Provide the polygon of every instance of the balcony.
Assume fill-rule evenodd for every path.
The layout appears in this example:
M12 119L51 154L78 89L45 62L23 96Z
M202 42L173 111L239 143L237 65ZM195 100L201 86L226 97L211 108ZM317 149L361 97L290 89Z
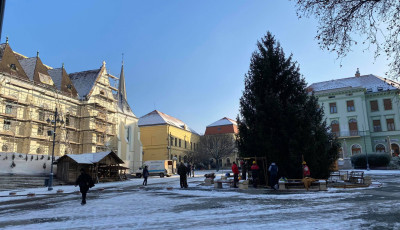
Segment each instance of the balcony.
M348 138L357 137L366 136L367 132L365 131L352 130L350 131L344 131L336 132L332 132L332 134L338 138Z

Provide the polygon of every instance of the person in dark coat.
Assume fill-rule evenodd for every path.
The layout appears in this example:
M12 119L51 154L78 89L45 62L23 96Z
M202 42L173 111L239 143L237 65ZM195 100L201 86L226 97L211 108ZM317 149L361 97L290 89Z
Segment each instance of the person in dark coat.
M183 163L182 161L180 165L178 168L178 173L180 176L180 184L181 188L186 188L188 187L187 182L187 168Z
M83 168L80 170L81 174L77 179L75 183L75 187L79 185L81 194L82 194L82 200L81 204L83 205L86 204L86 196L89 189L95 186L92 177L88 174L87 174Z
M239 180L238 179L239 171L238 167L234 161L232 164L232 171L234 175L233 187L236 188L237 188L237 184Z
M269 184L270 182L270 187L276 190L275 186L278 182L277 183L278 173L278 166L273 162L272 162L268 170L270 175L270 179Z
M252 177L253 183L253 187L256 188L257 188L258 181L259 171L259 166L258 166L256 161L253 161L253 165L251 167Z
M146 165L143 170L143 179L144 177L143 185L146 186L147 186L147 179L149 175L148 166Z

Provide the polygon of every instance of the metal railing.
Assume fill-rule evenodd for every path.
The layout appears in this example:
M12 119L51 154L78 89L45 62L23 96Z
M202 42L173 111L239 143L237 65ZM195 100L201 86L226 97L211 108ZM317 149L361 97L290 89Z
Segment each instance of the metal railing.
M333 132L331 133L333 134L337 137L351 137L366 136L367 132L366 131L352 130L351 131L347 131Z

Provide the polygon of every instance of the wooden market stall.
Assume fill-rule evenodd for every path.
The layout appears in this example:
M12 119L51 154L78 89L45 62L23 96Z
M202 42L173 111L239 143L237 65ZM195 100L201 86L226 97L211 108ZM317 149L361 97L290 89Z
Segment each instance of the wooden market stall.
M67 183L71 184L75 183L76 180L80 174L80 169L84 169L93 179L95 183L109 181L113 181L122 180L124 173L127 168L119 165L125 163L112 151L108 151L106 152L89 153L79 154L67 154L61 157L55 162L57 165L57 178Z

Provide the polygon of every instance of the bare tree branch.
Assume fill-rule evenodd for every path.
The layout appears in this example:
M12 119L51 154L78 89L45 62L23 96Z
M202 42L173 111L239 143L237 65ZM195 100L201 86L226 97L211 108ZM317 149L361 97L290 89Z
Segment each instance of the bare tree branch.
M385 73L393 78L398 78L400 71L400 1L396 0L296 0L297 10L297 14L300 19L303 15L307 17L313 16L317 19L319 24L316 37L319 41L320 48L333 52L337 52L338 58L344 58L350 50L351 52L351 47L360 43L353 38L360 36L362 40L362 44L366 44L368 49L374 46L375 59L384 53L390 62L390 70Z

